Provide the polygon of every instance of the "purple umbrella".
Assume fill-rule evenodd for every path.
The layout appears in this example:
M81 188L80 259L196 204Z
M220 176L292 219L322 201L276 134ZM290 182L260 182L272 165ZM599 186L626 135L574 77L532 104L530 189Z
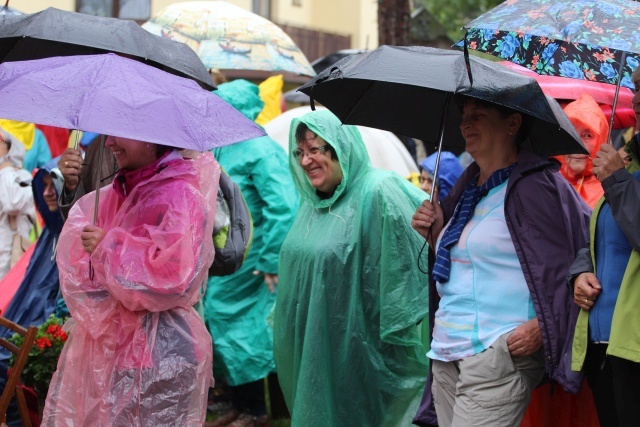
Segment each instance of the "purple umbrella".
M133 139L176 147L202 151L266 135L263 130L218 96L199 87L194 81L173 75L131 59L112 54L98 55L56 57L27 61L0 63L0 117Z

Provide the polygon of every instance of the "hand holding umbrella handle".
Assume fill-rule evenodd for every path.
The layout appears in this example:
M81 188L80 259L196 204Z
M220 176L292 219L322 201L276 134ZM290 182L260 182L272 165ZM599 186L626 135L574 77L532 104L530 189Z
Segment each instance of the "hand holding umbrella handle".
M67 148L63 153L58 162L58 167L63 176L64 180L65 190L69 193L73 192L79 184L79 178L82 165L82 158L79 150L71 148Z
M608 144L603 144L600 148L592 162L593 164L593 175L601 182L610 176L616 171L625 167L623 159L612 145Z
M431 248L435 248L437 238L444 226L444 216L443 211L438 201L438 192L437 190L433 193L434 197L433 200L425 200L417 209L414 215L413 214L411 225L417 232L427 240Z

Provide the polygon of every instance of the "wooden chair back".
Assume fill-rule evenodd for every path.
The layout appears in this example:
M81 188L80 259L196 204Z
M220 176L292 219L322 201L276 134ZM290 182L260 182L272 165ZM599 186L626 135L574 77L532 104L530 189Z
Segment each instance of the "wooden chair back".
M27 427L31 427L31 423L25 398L22 388L18 386L21 374L26 364L29 353L34 344L37 331L36 326L31 326L26 329L15 323L10 321L0 315L0 327L8 329L13 332L20 334L24 339L21 348L15 345L4 338L0 338L0 345L16 355L16 359L10 370L5 387L0 398L0 424L5 423L6 413L11 400L15 394L23 426Z

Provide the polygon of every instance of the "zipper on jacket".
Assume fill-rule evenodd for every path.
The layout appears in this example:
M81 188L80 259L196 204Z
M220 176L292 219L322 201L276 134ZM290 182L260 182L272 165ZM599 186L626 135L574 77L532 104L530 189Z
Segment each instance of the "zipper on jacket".
M551 348L548 349L548 354L545 345L545 337L548 344L551 342L547 331L541 326L539 320L539 326L543 340L542 345L547 367L546 371L550 379L552 379L555 372L555 367L551 355ZM540 317L542 317L542 324L547 325L546 317L541 303L542 299L538 290L534 285L532 290L530 287L530 293L535 294L538 300L540 307ZM513 233L513 237L518 244L518 248L516 248L517 255L519 247L522 254L522 243L517 233ZM529 277L532 277L528 262L524 258L523 270L523 274L525 266ZM522 226L518 212L514 213L518 226ZM510 190L505 195L505 207L508 206L508 200L510 196ZM522 204L516 194L516 200L520 206ZM511 183L510 187L513 188L518 180ZM536 316L539 314L536 310ZM534 310L535 308L535 302L534 304Z
M246 246L247 243L246 238L245 232L246 228L244 223L241 218L237 218L237 223L241 231L242 240L244 245Z

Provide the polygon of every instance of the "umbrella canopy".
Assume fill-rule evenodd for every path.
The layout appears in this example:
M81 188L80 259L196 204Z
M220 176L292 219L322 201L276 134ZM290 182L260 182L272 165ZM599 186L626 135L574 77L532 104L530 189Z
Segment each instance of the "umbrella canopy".
M23 12L19 11L18 10L7 6L7 4L3 5L5 6L0 7L0 15L23 15Z
M561 76L617 84L620 66L622 70L620 84L624 87L634 89L630 76L633 71L640 63L640 37L638 31L640 24L640 3L626 0L596 0L592 1L556 0L508 0L465 25L468 32L464 40L469 48L495 55L531 69L541 74Z
M285 32L272 22L256 14L224 1L201 1L197 2L176 3L167 7L145 24L143 28L152 33L186 43L195 51L208 68L217 68L223 70L255 70L285 72L299 75L314 76L315 72L302 52Z
M342 49L324 56L313 61L311 65L317 74L318 73L331 66L340 60L344 58L353 54L360 53L364 53L368 50L360 49Z
M114 18L100 17L49 8L33 14L16 16L0 15L0 62L19 61L58 56L101 54L112 52L129 56L173 74L193 79L210 91L216 86L204 65L193 51L183 44L149 34L133 21Z
M368 50L358 49L342 49L317 59L312 62L311 65L316 73L320 73L325 69L331 66L341 59L356 53L364 53ZM297 89L293 89L283 94L285 101L294 103L307 104L310 102L309 97L302 93L297 91Z
M262 129L212 92L202 90L194 81L173 75L131 59L113 54L57 57L28 61L0 63L0 117L129 138L181 148L202 151L265 135Z
M382 46L372 52L353 55L340 61L303 86L300 90L327 107L345 123L374 127L421 139L433 144L439 142L441 125L444 121L444 145L465 146L458 127L461 120L460 111L454 102L448 102L452 94L460 94L480 99L510 108L535 118L530 135L533 150L541 154L552 155L571 153L588 153L572 125L555 100L546 97L534 79L512 72L500 65L474 57L469 58L471 71L473 75L473 87L469 83L464 56L461 52L423 47Z
M407 177L412 173L418 173L418 167L405 147L399 139L390 132L363 126L357 126L360 132L370 159L373 166L382 169L395 171L403 177ZM287 153L289 150L289 134L291 121L295 118L303 115L311 111L309 105L288 110L264 125L268 135L281 145Z
M614 101L616 89L613 85L585 80L572 79L556 76L541 75L524 67L508 61L502 61L500 64L516 72L530 77L536 79L545 94L555 99L563 106L569 102L576 100L582 95L586 93L592 96L602 109L608 121L610 120L612 108ZM633 93L627 88L621 88L618 98L615 114L614 129L622 129L635 126L635 114L633 110L632 103Z

